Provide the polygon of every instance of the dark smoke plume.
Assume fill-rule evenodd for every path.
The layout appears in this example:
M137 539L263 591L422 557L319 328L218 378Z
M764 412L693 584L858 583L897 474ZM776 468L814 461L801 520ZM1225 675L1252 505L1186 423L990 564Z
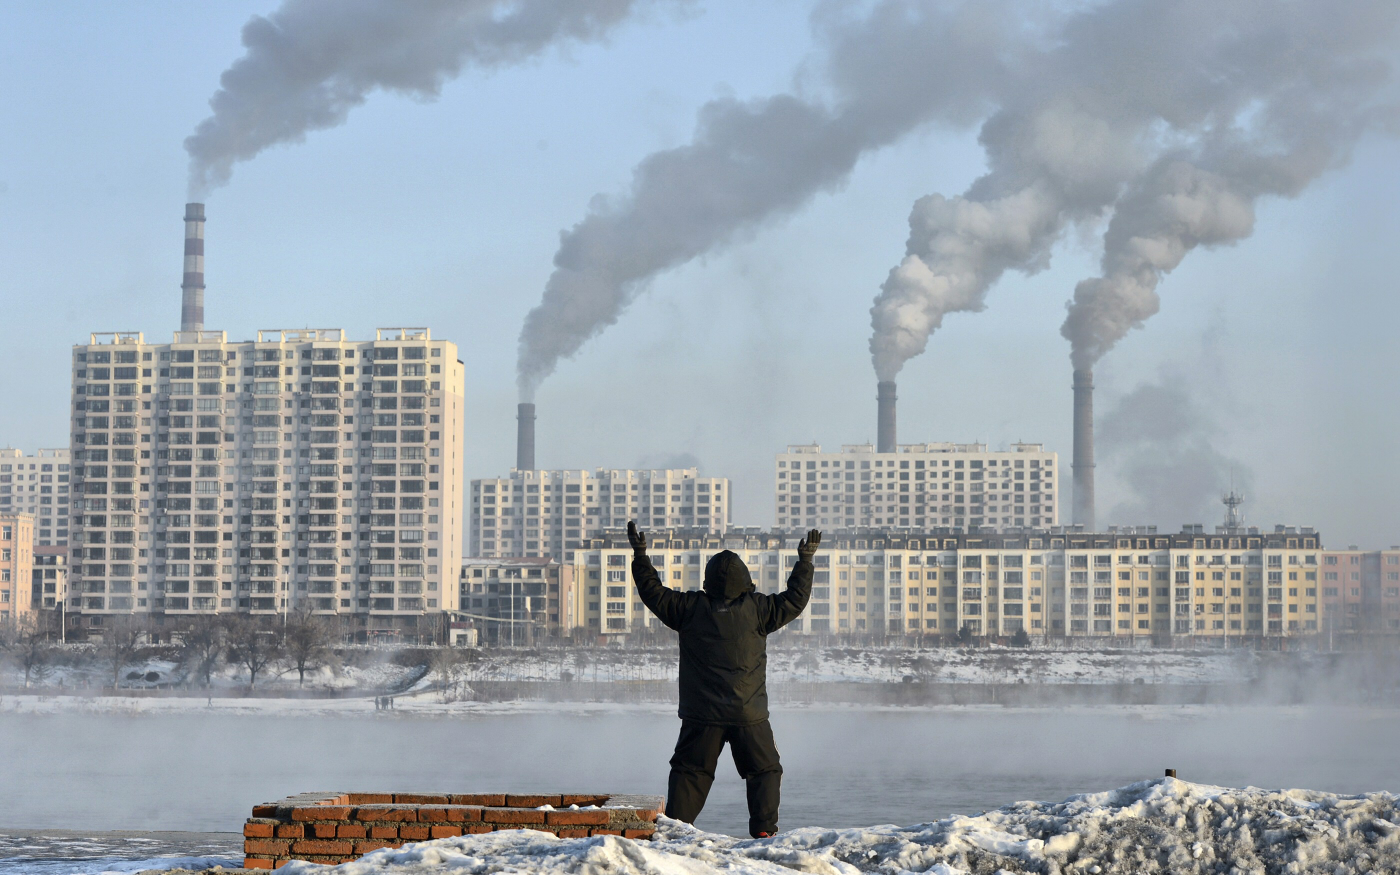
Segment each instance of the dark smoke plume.
M1111 473L1113 488L1118 498L1108 516L1112 522L1127 525L1154 524L1169 532L1186 523L1217 523L1224 515L1220 497L1232 485L1252 494L1253 477L1250 468L1216 448L1223 431L1216 420L1199 402L1201 385L1180 374L1166 373L1155 381L1145 382L1123 397L1102 417L1099 433L1102 460ZM1214 375L1204 375L1198 379L1212 380Z
M470 65L488 69L523 61L560 42L598 40L641 7L682 0L336 0L286 0L274 13L251 18L241 33L246 53L222 74L219 89L209 101L213 111L184 142L190 157L190 200L203 201L211 190L228 182L235 162L249 160L272 145L301 142L309 131L336 127L375 90L391 91L426 100L436 99L443 85Z

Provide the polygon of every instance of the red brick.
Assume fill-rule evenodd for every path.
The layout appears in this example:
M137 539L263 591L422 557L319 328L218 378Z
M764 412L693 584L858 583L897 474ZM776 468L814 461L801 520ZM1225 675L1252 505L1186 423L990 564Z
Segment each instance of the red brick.
M255 855L286 856L291 842L286 840L246 839L244 843L245 855Z
M422 806L417 809L417 821L421 823L427 822L432 823L432 822L443 823L449 820L446 808L442 807Z
M268 823L262 823L246 822L242 833L246 837L271 838L274 834L274 824Z
M277 810L278 806L275 804L262 804L253 806L252 817L257 818L273 818L277 816Z
M446 794L431 794L397 793L394 796L394 802L399 804L434 805L444 805L450 803L450 797Z
M288 859L280 859L273 862L273 869L276 869L288 864L292 860Z
M561 825L606 825L610 822L608 812L603 810L566 810L546 811L546 823Z
M556 795L507 794L505 803L507 807L523 808L535 808L546 805L561 806L561 796Z
M273 869L273 860L264 858L249 857L245 857L243 864L243 868L248 869L265 869L269 870Z
M360 854L365 854L383 848L397 848L401 845L397 842L389 842L383 841L370 840L366 841L358 841L354 843L355 853Z
M430 827L430 832L431 838L435 839L449 837L454 837L462 835L462 828L458 826L450 826L443 825L439 826L434 826Z
M305 834L305 828L303 824L281 824L276 827L276 834L278 838L303 838Z
M353 853L353 844L348 841L320 840L301 840L292 844L292 853L301 854L339 855Z
M445 808L448 822L456 823L467 822L480 822L482 815L482 808L475 806L463 806L453 805Z
M566 828L557 829L557 835L562 838L587 837L589 833L588 829Z
M374 826L369 828L369 834L372 839L394 839L398 837L398 828L394 826Z
M605 795L564 794L561 798L561 805L565 806L576 805L582 806L595 805L601 806L605 804L610 797Z
M336 837L341 838L365 838L367 834L367 828L361 824L342 824L337 826L336 833Z
M327 823L324 824L314 824L310 825L312 837L317 838L336 838L337 824Z
M495 828L485 824L470 824L464 828L464 834L480 834L492 832Z
M412 825L403 825L399 827L399 837L403 839L416 841L430 839L430 828L426 826Z
M535 824L544 824L546 811L529 809L497 808L485 808L483 812L483 821L490 823Z
M453 794L450 798L450 803L458 805L491 806L505 806L505 794Z
M361 821L394 822L417 822L417 809L410 807L396 806L364 806L356 808L354 814L354 819Z
M393 803L393 794L389 793L356 793L354 794L349 794L348 804L356 806L360 805L389 804Z
M592 829L589 834L595 836L602 835L622 835L622 831L614 829Z
M294 807L291 812L291 820L305 822L311 821L344 820L349 818L352 810L349 806L331 805L324 806L318 805L301 807Z
M649 839L654 835L655 829L627 829L623 831L623 836L627 838L638 839Z
M654 822L659 812L654 809L624 809L635 816L639 820L650 822Z

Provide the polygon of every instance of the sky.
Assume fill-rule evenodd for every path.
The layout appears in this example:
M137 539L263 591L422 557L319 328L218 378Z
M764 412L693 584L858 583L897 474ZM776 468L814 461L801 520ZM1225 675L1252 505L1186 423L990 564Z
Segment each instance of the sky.
M466 369L466 477L500 476L514 464L517 343L526 314L540 302L561 238L597 201L627 193L634 166L649 154L689 142L700 107L721 97L743 100L791 91L810 75L824 2L698 2L644 9L596 41L568 43L491 70L467 67L432 99L376 91L341 124L243 161L206 202L206 326L245 340L264 328L342 327L353 337L372 337L375 327L422 326L457 344ZM1217 524L1231 476L1245 493L1248 523L1317 526L1327 546L1400 544L1400 410L1397 405L1400 246L1400 165L1396 139L1362 135L1346 165L1331 169L1295 198L1260 198L1253 235L1230 246L1195 250L1160 282L1161 311L1097 362L1099 519L1102 524ZM989 168L975 127L925 125L861 155L848 177L788 213L752 225L700 257L658 273L611 327L587 342L538 387L538 464L553 468L653 466L694 459L706 475L733 479L735 525L773 524L773 456L788 444L873 442L876 382L869 351L871 303L906 252L911 205L930 192L956 196ZM187 156L182 143L207 116L221 73L242 55L241 27L279 3L105 4L11 2L0 12L0 392L0 444L30 449L66 444L70 346L96 331L138 330L162 340L178 327ZM1071 229L1055 242L1048 268L1030 276L1009 271L991 286L983 312L952 313L899 375L900 441L1043 442L1069 466L1071 366L1060 326L1078 281L1098 273L1103 226Z

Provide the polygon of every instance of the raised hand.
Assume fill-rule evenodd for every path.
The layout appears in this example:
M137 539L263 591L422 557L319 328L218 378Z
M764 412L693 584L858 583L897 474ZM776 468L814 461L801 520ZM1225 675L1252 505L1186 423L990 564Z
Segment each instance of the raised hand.
M629 521L627 529L627 533L629 541L635 553L640 554L645 552L647 544L645 534L638 530L635 521Z
M801 560L810 562L817 551L822 537L820 531L813 529L808 532L805 538L802 539L798 546L797 551Z

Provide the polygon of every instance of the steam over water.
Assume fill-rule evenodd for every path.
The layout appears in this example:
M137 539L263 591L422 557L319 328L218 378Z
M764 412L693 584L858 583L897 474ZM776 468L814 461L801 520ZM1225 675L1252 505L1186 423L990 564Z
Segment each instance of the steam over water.
M679 720L669 713L616 711L602 714L516 714L447 718L137 715L0 716L0 733L10 754L0 759L0 825L4 827L236 831L252 804L307 790L585 790L662 793ZM1070 794L1111 788L1177 768L1182 779L1233 786L1301 787L1342 792L1400 789L1400 759L1388 754L1395 714L1385 709L1085 709L1052 710L875 711L785 710L773 718L785 769L782 826L856 826L890 822L909 824L988 809L1022 799L1058 800ZM726 753L700 827L742 836L746 825L742 786Z

